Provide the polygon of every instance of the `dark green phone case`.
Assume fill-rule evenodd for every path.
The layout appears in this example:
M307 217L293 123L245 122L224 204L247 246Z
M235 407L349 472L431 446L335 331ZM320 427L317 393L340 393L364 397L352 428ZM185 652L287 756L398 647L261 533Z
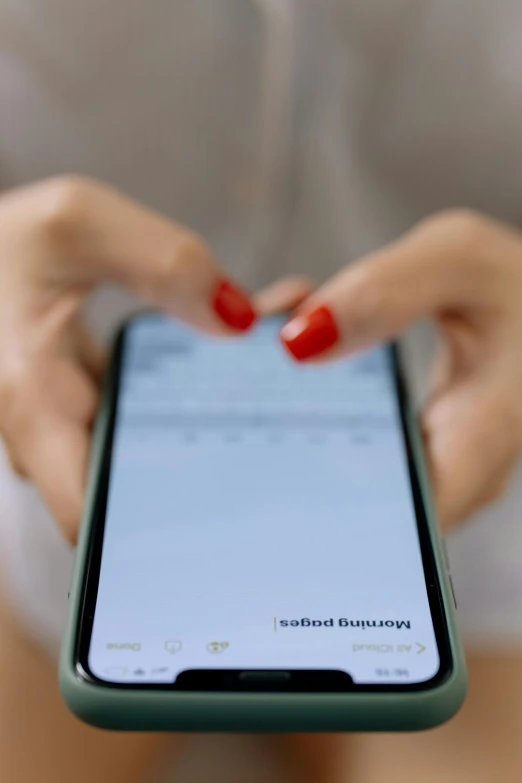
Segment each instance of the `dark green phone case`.
M106 729L160 731L301 732L367 731L409 731L427 729L445 722L457 712L465 698L467 679L464 656L456 624L453 590L432 501L419 431L411 408L407 411L408 425L414 449L436 566L440 582L444 613L447 619L450 652L453 665L449 676L441 685L421 691L389 692L302 693L169 691L140 689L132 690L91 683L80 677L75 669L75 655L86 572L87 557L94 516L94 506L109 419L112 385L109 374L95 428L85 509L71 577L68 616L61 654L59 676L61 692L70 710L87 723Z

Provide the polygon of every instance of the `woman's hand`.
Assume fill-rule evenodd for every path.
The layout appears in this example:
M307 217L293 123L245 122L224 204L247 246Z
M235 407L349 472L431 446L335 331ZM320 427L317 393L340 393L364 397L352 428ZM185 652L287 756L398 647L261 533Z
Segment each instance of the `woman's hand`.
M75 178L65 178L45 182L9 193L0 199L0 429L12 462L19 472L33 480L70 540L74 539L80 515L90 428L98 401L98 380L104 364L103 354L83 326L78 312L86 295L101 281L112 281L123 284L139 295L144 301L211 333L227 335L247 330L255 320L255 310L249 298L223 274L208 248L201 240L183 228L93 181Z
M398 335L410 324L427 316L435 319L444 337L434 372L431 396L423 413L423 424L441 521L446 528L497 497L503 490L522 447L522 234L484 216L461 210L432 216L395 243L340 273L305 301L295 317L282 329L282 341L296 360L304 361L325 360L363 349Z

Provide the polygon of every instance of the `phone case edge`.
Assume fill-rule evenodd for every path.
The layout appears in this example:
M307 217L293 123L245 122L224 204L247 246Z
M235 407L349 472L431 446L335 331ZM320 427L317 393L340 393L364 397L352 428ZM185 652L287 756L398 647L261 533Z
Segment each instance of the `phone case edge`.
M59 664L59 685L64 700L74 714L91 725L112 730L175 731L290 732L371 731L411 731L428 729L446 722L460 709L466 695L467 678L464 654L457 627L453 591L431 493L420 433L411 405L407 403L407 424L412 442L442 596L448 627L449 644L454 665L448 679L438 687L425 691L407 693L313 694L227 693L156 691L128 691L89 683L78 676L74 665L77 629L81 606L96 489L110 415L111 399L114 384L109 373L94 431L84 513L71 574L68 611Z

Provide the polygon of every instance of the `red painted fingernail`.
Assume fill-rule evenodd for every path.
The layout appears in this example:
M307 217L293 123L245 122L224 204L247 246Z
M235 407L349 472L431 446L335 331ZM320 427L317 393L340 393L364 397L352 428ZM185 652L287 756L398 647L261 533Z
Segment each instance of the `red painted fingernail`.
M215 311L224 323L231 328L237 331L245 331L250 328L256 319L256 314L248 297L246 294L228 281L226 280L220 282L215 290L212 304Z
M335 319L327 306L321 306L308 313L298 315L286 324L281 331L281 341L297 361L303 361L314 357L333 347L339 338L339 331Z

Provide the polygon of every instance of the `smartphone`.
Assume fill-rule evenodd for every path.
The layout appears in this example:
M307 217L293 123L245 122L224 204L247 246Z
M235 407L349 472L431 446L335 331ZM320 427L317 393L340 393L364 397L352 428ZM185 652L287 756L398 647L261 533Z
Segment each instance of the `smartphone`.
M85 721L105 728L143 730L275 731L412 730L434 726L453 716L463 701L466 685L465 665L455 623L454 595L426 481L421 448L401 373L397 347L385 345L331 364L299 365L288 357L278 340L283 318L264 319L248 336L227 340L207 337L160 315L145 312L125 324L116 341L95 432L87 501L71 582L69 614L60 667L61 688L69 707Z

